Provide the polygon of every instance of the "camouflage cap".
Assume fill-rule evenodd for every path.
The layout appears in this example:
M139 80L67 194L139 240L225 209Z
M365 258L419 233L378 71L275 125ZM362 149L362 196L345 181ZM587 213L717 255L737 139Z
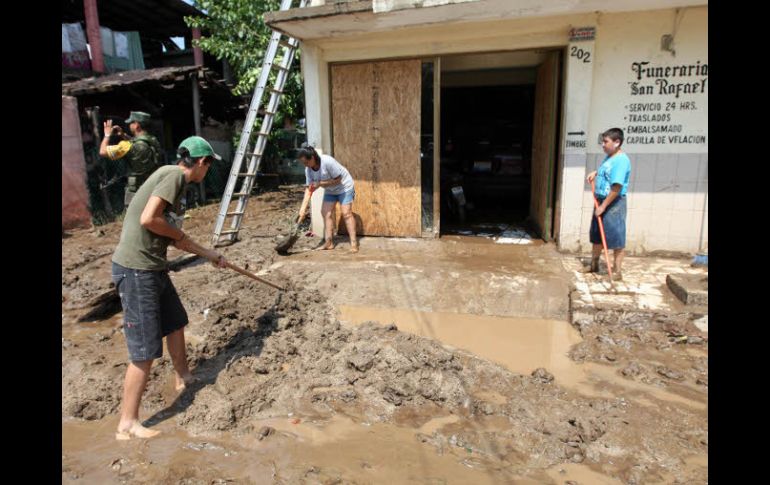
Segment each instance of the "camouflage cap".
M129 118L125 120L125 124L129 124L135 121L141 123L145 123L149 122L151 118L150 114L144 112L138 111L131 111Z

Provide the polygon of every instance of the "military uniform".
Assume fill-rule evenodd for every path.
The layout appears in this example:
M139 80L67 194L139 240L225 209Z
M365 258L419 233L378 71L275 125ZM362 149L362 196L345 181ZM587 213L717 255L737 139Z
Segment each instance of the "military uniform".
M147 179L161 164L162 149L156 137L147 133L134 137L131 141L122 141L116 145L109 146L107 150L108 158L115 160L125 158L127 165L128 175L124 201L126 208L140 187ZM142 112L131 112L130 117L126 120L126 124L136 121L145 124L150 121L150 115Z

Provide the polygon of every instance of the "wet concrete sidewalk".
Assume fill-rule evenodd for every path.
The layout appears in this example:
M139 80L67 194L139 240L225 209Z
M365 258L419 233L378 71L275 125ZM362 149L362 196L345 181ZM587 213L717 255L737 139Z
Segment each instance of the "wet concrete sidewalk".
M285 271L310 287L316 288L336 307L346 305L495 316L554 319L565 321L569 319L570 274L564 270L560 255L552 245L535 242L529 245L496 244L490 239L478 237L446 236L438 240L402 238L360 238L360 253L350 254L348 241L338 237L337 248L331 251L296 250L292 255L278 259L265 272Z
M693 260L655 257L626 257L623 262L623 281L613 282L617 293L613 292L606 269L606 265L602 259L599 274L591 273L584 274L579 272L583 265L589 261L589 257L579 257L575 255L564 255L562 262L564 269L572 275L575 287L571 297L571 309L575 318L574 312L592 313L597 310L614 309L622 309L645 310L659 312L687 312L708 314L708 307L685 305L671 292L666 283L666 277L671 274L708 275L707 268L690 266Z

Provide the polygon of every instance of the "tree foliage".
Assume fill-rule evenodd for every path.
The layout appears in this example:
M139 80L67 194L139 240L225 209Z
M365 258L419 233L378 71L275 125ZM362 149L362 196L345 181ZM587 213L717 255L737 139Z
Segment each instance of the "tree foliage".
M263 16L265 12L279 10L281 0L193 0L193 5L207 16L186 17L185 21L190 28L197 27L201 29L201 38L198 44L202 50L220 59L226 59L238 80L232 92L237 95L249 94L253 91L262 69L262 62L273 31L264 23ZM285 117L296 119L304 116L304 101L300 68L300 52L297 50L279 105L278 119ZM275 71L271 75L271 82L274 81ZM266 94L263 103L270 99Z

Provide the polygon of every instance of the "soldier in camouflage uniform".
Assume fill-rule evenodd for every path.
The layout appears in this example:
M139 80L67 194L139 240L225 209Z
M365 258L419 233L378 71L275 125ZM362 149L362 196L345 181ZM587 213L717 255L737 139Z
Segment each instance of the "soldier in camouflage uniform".
M162 149L156 137L150 134L144 129L150 121L150 114L133 110L126 122L134 138L128 140L124 139L115 145L109 145L110 135L123 135L121 128L117 126L113 127L111 119L104 123L104 136L100 148L100 155L113 160L125 158L128 170L128 180L126 185L124 202L127 207L139 188L144 182L161 164Z

